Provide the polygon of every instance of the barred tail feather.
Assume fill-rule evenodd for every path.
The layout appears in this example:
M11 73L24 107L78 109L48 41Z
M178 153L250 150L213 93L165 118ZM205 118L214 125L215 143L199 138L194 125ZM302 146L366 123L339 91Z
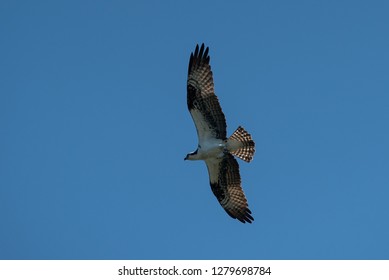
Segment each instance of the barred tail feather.
M228 138L227 143L227 148L230 153L239 158L247 162L250 162L253 158L255 151L255 144L251 137L251 136L243 127L239 126L233 134Z

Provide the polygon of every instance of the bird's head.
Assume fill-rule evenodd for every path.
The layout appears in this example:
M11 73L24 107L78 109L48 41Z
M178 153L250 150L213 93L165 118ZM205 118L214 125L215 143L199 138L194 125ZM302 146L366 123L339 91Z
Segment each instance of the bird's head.
M198 150L195 151L190 153L186 155L187 156L183 159L186 160L192 160L196 159L194 158L197 154Z

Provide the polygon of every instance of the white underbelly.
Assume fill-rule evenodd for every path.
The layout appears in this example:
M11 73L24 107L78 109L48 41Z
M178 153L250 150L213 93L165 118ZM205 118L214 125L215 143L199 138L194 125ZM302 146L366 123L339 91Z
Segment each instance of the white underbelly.
M200 144L198 151L199 156L203 159L212 158L218 158L223 157L224 153L225 145L224 141L219 139L213 139L215 140L205 142Z

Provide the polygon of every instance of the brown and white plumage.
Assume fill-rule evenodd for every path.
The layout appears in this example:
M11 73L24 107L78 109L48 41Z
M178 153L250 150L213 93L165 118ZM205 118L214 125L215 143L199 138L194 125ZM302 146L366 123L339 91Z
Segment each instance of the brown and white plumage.
M191 53L188 70L187 91L187 102L188 108L191 113L193 118L198 117L195 121L197 131L200 142L205 139L212 137L220 139L226 139L226 121L217 97L214 92L213 75L209 64L210 58L208 55L209 48L207 48L204 53L204 44L201 45L200 52L197 44L194 54ZM212 129L208 128L212 125Z
M210 65L209 49L202 44L200 48L197 45L194 53L191 53L188 70L187 91L187 105L195 124L198 136L199 144L197 150L187 155L185 159L192 160L205 160L207 167L212 191L221 205L230 216L244 223L246 222L250 223L254 220L248 207L247 200L242 189L238 163L234 157L234 155L248 162L252 160L255 150L255 144L250 134L240 127L227 139L226 124L225 117L214 91L213 77Z

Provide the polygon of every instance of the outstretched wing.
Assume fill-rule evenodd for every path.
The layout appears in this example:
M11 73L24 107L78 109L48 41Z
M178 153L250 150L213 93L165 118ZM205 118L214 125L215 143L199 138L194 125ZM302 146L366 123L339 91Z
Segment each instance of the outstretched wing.
M225 117L220 106L218 99L214 92L213 76L209 62L210 58L208 54L209 48L207 47L204 52L204 44L202 44L200 50L198 45L197 45L194 53L191 53L188 70L187 91L187 100L188 108L194 121L200 143L209 138L226 139L226 124Z
M209 173L211 189L221 205L231 217L238 220L243 223L247 222L250 223L254 220L248 207L248 203L241 186L241 180L239 172L239 166L235 158L230 154L226 154L223 158L206 160L207 167Z

